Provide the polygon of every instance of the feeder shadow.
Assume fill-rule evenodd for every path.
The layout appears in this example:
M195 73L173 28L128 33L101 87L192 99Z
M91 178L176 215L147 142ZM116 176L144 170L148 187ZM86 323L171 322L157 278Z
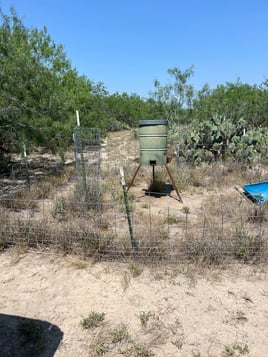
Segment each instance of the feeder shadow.
M53 357L63 337L63 333L58 326L52 324L46 321L4 314L0 314L0 356L7 357L11 356L14 357Z
M146 195L158 198L165 196L170 196L173 189L173 186L170 184L165 183L153 182L150 186L149 188L144 190Z

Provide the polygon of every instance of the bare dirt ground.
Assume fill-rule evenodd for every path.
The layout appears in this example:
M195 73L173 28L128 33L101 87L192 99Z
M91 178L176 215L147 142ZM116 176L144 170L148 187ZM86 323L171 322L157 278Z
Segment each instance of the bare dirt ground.
M157 267L140 267L139 275L134 273L133 265L119 263L100 263L82 262L76 258L34 254L20 254L10 252L0 255L0 269L1 292L0 298L1 316L15 316L44 321L62 332L56 346L55 353L42 354L46 356L93 356L102 355L101 345L106 356L154 356L174 356L240 356L266 357L268 348L268 294L267 267L243 266L234 265L225 269L198 270L195 266ZM104 325L92 330L84 330L80 322L93 311L105 314ZM118 343L112 342L113 331L121 324L125 324L129 336L127 340ZM141 312L149 315L147 327L141 325ZM3 340L3 324L0 327L0 347ZM5 356L24 356L13 352ZM15 340L8 342L11 350Z
M268 286L267 265L233 264L229 266L203 267L199 264L144 266L134 262L125 263L84 261L72 256L60 256L52 254L26 253L15 250L8 250L0 255L0 281L1 285L0 304L0 357L35 356L51 357L124 356L134 357L171 356L191 357L195 356L210 357L225 357L240 356L263 357L267 356L268 346ZM148 202L161 206L171 206L180 209L184 205L190 207L191 212L200 207L200 203L206 195L211 195L211 191L182 192L183 205L169 197L156 198L144 196L142 190L147 187L145 177L137 177L135 184L131 189L136 201L141 204ZM110 149L103 153L103 159L111 164L113 151L117 148L125 158L135 158L135 153L126 151L124 142L129 139L117 134L113 134L114 142ZM98 328L84 329L81 322L92 312L104 313L104 320ZM34 333L37 329L36 324L29 325L28 340L18 327L22 322L41 323L43 336L40 342ZM38 340L35 344L33 337Z

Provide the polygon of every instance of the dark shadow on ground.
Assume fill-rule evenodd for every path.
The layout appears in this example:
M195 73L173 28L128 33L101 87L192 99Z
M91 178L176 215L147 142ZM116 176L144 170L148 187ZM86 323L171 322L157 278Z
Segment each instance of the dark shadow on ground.
M63 333L58 326L52 324L46 321L4 314L0 314L0 357L53 357L63 337Z
M151 196L159 198L165 196L169 196L171 193L173 189L173 187L171 184L159 182L155 181L157 182L153 182L148 189L144 190L145 191L145 195Z

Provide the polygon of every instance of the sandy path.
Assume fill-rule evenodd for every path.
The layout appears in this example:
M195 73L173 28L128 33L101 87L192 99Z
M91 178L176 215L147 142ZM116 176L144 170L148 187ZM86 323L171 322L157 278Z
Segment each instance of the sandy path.
M1 313L43 320L55 325L63 332L63 337L55 353L55 357L94 356L95 346L100 338L108 340L112 330L120 323L125 323L132 341L120 346L122 354L118 353L118 346L109 343L109 351L104 356L135 356L134 347L137 343L145 345L158 356L190 356L196 355L207 356L224 356L225 346L237 343L241 346L248 346L248 356L257 357L266 357L268 349L268 281L265 267L233 266L229 269L197 272L195 268L186 266L150 268L144 268L140 276L132 277L130 265L114 263L85 263L73 258L28 253L20 256L8 252L0 255L0 272L1 292L0 299ZM92 311L105 312L105 327L94 330L84 330L80 322ZM140 311L152 312L148 327L141 327Z

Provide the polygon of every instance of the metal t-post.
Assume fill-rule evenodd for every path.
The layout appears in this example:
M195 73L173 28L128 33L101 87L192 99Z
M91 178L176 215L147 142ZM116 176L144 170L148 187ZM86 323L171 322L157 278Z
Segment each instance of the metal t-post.
M137 249L137 244L134 237L133 233L133 229L131 219L130 210L129 208L127 194L125 181L123 168L121 166L120 171L122 188L123 188L124 199L126 210L128 222L130 236L132 248Z

